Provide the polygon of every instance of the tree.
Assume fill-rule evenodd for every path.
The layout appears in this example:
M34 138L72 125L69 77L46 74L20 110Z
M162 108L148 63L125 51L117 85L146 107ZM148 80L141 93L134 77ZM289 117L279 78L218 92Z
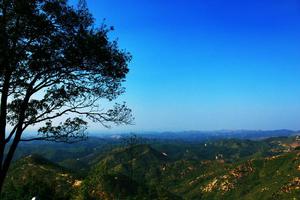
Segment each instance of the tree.
M99 100L112 101L124 92L123 83L128 72L128 63L132 57L126 51L120 50L116 41L109 41L108 34L112 29L104 24L99 28L94 28L94 21L82 0L77 8L68 5L66 0L0 0L0 89L1 93L0 108L0 189L2 188L4 180L15 151L20 141L45 140L63 142L73 142L85 138L88 119L108 127L112 124L128 124L132 122L131 110L124 103L115 105L109 109L104 109ZM33 138L24 137L22 132L31 126L40 126L37 136Z

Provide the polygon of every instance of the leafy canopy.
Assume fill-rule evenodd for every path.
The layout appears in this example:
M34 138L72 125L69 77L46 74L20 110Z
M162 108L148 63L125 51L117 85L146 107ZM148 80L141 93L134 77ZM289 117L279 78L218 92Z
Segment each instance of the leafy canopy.
M77 8L68 5L66 0L2 0L0 4L0 83L2 98L7 94L7 102L1 100L1 104L6 103L6 122L13 127L10 133L5 134L7 142L20 130L24 131L27 127L42 123L38 137L29 140L37 139L68 142L73 139L84 138L87 124L86 119L98 122L107 127L112 123L117 124L127 124L132 122L131 110L124 104L116 104L112 109L103 109L99 104L99 100L104 99L112 101L125 91L122 85L128 72L128 63L131 58L130 54L118 48L117 41L109 41L108 34L113 28L103 25L96 29L94 25L94 20L83 3ZM59 123L55 123L55 118L61 118Z

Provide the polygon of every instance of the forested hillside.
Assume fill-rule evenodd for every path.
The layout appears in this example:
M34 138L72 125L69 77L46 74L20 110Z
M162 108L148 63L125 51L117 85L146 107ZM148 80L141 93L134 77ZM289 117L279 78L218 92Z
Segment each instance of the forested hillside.
M225 139L191 142L176 140L141 140L132 145L117 139L104 139L92 138L87 141L73 145L46 143L32 145L28 144L21 146L16 159L9 173L1 199L5 200L20 199L30 199L35 196L44 199L73 199L77 200L92 199L184 199L291 199L297 199L300 194L300 151L298 150L300 145L295 136L289 137L279 137L256 141L235 139Z

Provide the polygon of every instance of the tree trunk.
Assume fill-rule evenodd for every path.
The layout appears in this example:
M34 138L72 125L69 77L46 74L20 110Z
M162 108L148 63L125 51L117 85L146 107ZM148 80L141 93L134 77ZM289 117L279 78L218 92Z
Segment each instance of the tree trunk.
M2 13L1 30L2 37L4 38L3 43L4 51L1 56L3 57L2 63L0 63L1 70L5 70L4 80L1 92L1 96L0 117L0 194L1 194L3 187L4 182L7 172L5 172L3 168L4 154L6 143L5 139L6 133L6 125L7 103L9 87L9 86L11 75L9 71L8 57L9 57L7 49L8 49L8 42L6 28L6 14L7 2L3 1Z
M6 174L4 173L2 169L0 171L0 194L2 194L2 191L3 187Z
M4 162L1 163L0 176L0 195L3 189L4 181L6 176L14 154L21 139L21 138L23 131L23 125L25 118L25 112L28 106L28 104L31 94L32 87L31 85L26 94L21 107L20 114L18 121L16 133L12 143L9 147L9 150L5 158ZM4 145L5 143L5 136L4 138ZM6 118L5 121L6 123Z
M5 81L4 82L1 98L1 102L0 121L0 193L1 193L3 186L4 180L7 173L7 170L4 169L4 162L3 164L4 158L4 154L6 143L5 139L6 127L6 114L8 93L9 83L9 77L6 77Z
M11 74L9 68L9 64L8 60L9 56L8 49L8 39L6 29L6 8L7 2L3 2L2 14L1 29L1 34L3 38L3 44L0 45L3 46L4 51L0 53L2 53L1 58L2 56L2 61L0 65L1 70L4 70L4 78L3 85L1 89L1 96L0 115L0 168L0 178L2 175L2 168L4 156L5 146L6 121L7 109L7 103Z
M2 193L4 182L7 175L8 170L10 166L11 162L13 158L13 156L20 141L22 133L22 131L18 132L17 132L15 137L11 145L4 161L2 167L1 165L0 174L0 194Z

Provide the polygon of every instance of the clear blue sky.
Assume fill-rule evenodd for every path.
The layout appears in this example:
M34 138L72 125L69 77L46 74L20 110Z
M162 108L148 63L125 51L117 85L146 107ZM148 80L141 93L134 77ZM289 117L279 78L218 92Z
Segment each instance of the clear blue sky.
M115 31L111 34L111 38L118 38L120 47L130 52L133 56L126 84L127 92L119 100L125 100L134 112L136 125L128 127L121 127L111 130L154 130L161 131L234 129L277 129L281 128L300 129L300 0L294 0L126 0L87 0L88 6L99 25L105 17L107 24L115 27Z

